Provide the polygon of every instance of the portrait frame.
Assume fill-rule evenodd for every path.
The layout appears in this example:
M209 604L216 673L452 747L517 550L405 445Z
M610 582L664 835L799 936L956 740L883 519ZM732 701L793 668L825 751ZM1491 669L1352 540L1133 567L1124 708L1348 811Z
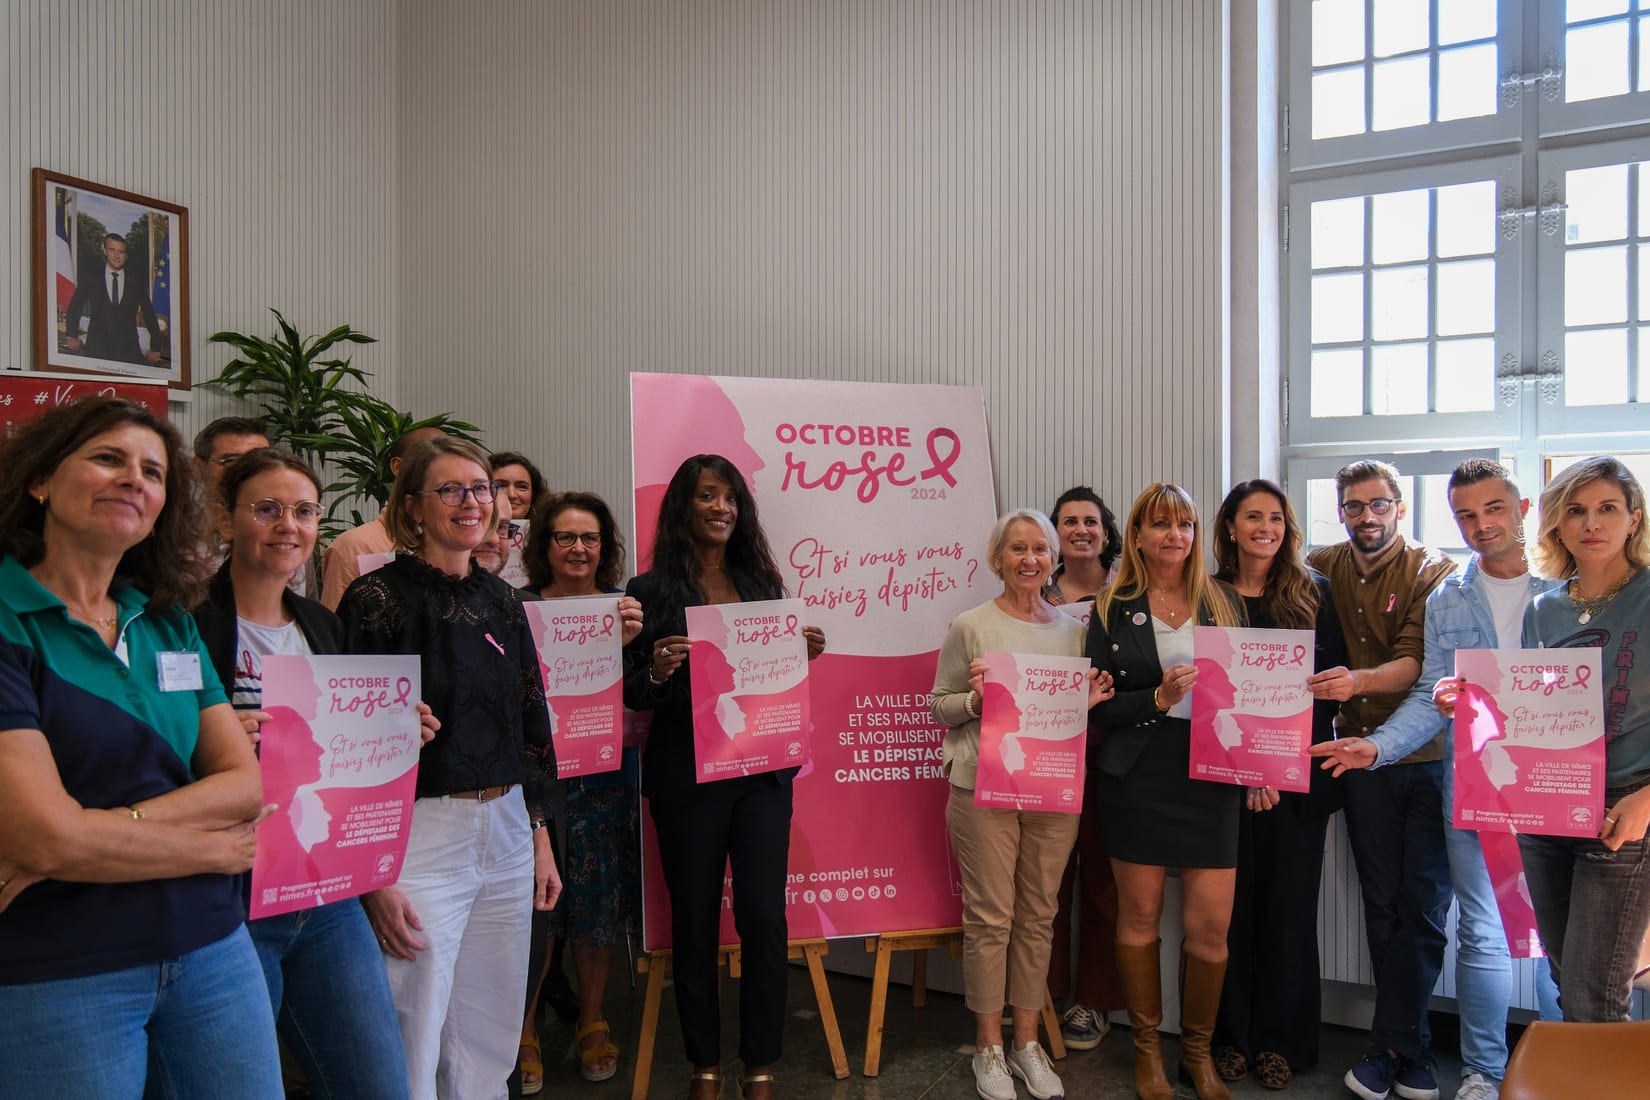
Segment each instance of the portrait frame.
M31 171L32 224L33 370L164 380L173 391L191 389L188 259L188 212L186 207L38 167Z

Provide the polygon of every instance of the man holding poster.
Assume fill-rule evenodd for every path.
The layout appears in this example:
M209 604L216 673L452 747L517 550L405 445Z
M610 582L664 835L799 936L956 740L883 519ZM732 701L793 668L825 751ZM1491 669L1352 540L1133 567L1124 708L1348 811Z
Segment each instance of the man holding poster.
M1524 613L1535 597L1554 583L1529 572L1522 521L1529 508L1505 467L1486 459L1470 459L1453 470L1447 488L1450 506L1464 542L1474 550L1464 571L1446 577L1425 602L1423 670L1412 691L1386 721L1367 738L1349 737L1314 747L1312 754L1330 759L1336 769L1381 768L1406 758L1442 733L1448 761L1456 730L1434 703L1434 693L1455 684L1455 650L1518 646ZM1486 860L1486 849L1502 852L1518 868L1516 842L1509 833L1482 833L1453 827L1453 768L1443 767L1442 820L1450 877L1458 900L1456 986L1461 1022L1462 1084L1458 1100L1488 1100L1497 1094L1507 1061L1506 1023L1512 992L1509 948ZM1545 1013L1556 997L1544 965L1538 969L1538 989Z

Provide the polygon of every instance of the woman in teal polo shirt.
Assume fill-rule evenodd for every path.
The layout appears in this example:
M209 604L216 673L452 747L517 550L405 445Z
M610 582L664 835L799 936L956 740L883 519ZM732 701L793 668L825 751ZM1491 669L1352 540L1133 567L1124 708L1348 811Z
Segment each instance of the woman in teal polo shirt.
M245 929L237 875L252 863L255 824L264 814L256 760L203 651L188 605L208 573L205 515L190 482L187 455L175 429L140 405L118 398L92 398L52 410L0 446L0 1035L0 1080L9 1094L122 1098L232 1096L279 1099L282 1089L270 1007L261 990L261 969Z

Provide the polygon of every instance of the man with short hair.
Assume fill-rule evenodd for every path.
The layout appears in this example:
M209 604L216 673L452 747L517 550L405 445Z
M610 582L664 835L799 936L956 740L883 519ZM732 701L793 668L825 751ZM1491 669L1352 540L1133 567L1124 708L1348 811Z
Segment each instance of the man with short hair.
M1347 829L1363 896L1367 940L1375 975L1376 1000L1369 1053L1344 1076L1348 1089L1365 1100L1385 1100L1394 1089L1405 1100L1438 1100L1427 1016L1431 993L1441 970L1446 941L1445 923L1452 895L1442 827L1443 751L1441 732L1387 768L1350 771L1344 779ZM1423 669L1425 601L1456 565L1437 551L1407 543L1397 528L1406 511L1395 467L1369 459L1344 466L1336 475L1338 510L1349 540L1312 551L1307 561L1328 577L1353 668L1329 669L1310 678L1318 696L1343 700L1336 723L1339 736L1368 738L1404 701Z
M326 547L321 557L322 588L321 603L335 611L349 585L363 572L361 558L388 554L395 550L384 524L382 511L378 517L340 535ZM404 456L415 444L447 434L437 427L416 428L398 438L393 448L390 466L392 476L398 473Z
M144 273L127 271L128 244L120 234L105 233L102 248L106 263L81 277L66 308L63 350L95 358L153 366L162 363L163 334L159 325ZM147 353L141 348L136 331L141 323L151 336ZM82 313L89 318L84 342L81 338L80 325Z
M193 444L194 457L206 492L209 505L216 507L217 488L224 470L237 459L249 451L270 446L266 423L260 419L237 416L223 416L212 421L196 435Z
M1524 612L1535 596L1557 583L1529 573L1522 520L1529 507L1504 466L1486 459L1470 459L1454 469L1447 487L1453 516L1472 555L1464 571L1447 577L1426 600L1423 669L1416 686L1389 719L1368 737L1350 737L1312 747L1312 755L1330 757L1337 775L1347 769L1382 769L1444 734L1444 833L1450 876L1458 902L1456 988L1460 1012L1463 1080L1455 1100L1497 1100L1507 1060L1506 1025L1512 987L1510 955L1478 832L1453 828L1453 726L1434 706L1434 688L1454 678L1454 652L1459 649L1518 648ZM1537 974L1538 982L1551 986L1544 965Z

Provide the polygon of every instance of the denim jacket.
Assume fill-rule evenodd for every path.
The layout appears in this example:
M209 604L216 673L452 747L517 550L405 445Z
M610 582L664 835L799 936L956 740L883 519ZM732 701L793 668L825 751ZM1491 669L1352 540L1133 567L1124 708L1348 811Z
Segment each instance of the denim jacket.
M1426 600L1425 612L1423 669L1410 693L1388 719L1368 739L1378 747L1376 768L1399 762L1438 736L1449 724L1439 714L1432 699L1435 682L1454 673L1454 650L1474 648L1496 648L1498 644L1491 610L1476 582L1480 572L1480 556L1474 553L1464 571L1447 576ZM1558 583L1530 573L1527 577L1532 597L1552 588Z

